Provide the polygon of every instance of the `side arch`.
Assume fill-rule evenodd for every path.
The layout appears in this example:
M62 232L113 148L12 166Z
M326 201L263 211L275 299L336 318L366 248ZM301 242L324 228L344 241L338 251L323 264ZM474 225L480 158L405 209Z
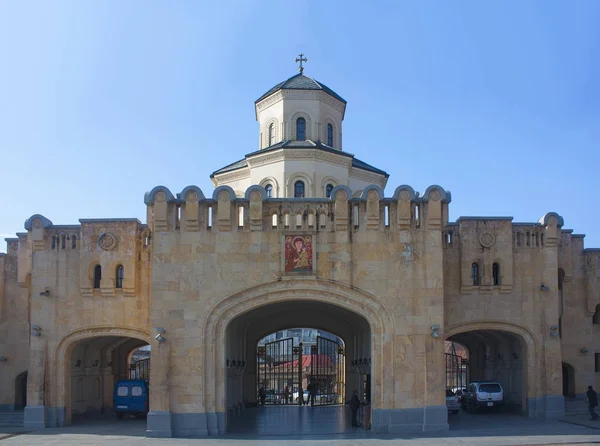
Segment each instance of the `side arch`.
M387 409L393 405L394 383L393 370L383 370L383 348L384 340L390 341L395 331L393 317L388 309L374 296L362 291L350 288L335 282L315 279L307 280L289 279L291 280L268 282L233 294L216 303L207 314L204 323L204 339L212 339L212 343L202 343L202 353L203 361L206 366L204 377L203 408L206 413L209 433L225 433L225 420L218 417L226 411L226 388L221 377L225 376L226 329L230 322L237 317L255 309L272 304L294 301L321 302L340 307L362 316L368 323L371 331L372 371L373 381L387 391L376 391L373 403L374 409ZM386 357L393 358L393 343L389 342L386 346ZM206 389L215 389L207 393Z
M465 332L480 330L492 330L509 332L520 336L525 342L528 349L531 348L530 353L536 354L536 343L534 335L527 327L517 324L501 321L475 321L470 323L458 324L446 328L445 333L444 332L446 338Z
M473 321L467 323L454 325L447 328L444 333L444 339L448 340L456 335L472 332L498 332L514 335L521 344L522 350L522 358L527 360L522 363L522 377L525 390L521 395L521 407L522 413L534 417L536 409L538 412L542 408L536 407L538 399L542 397L545 393L545 383L540 379L543 359L540 354L538 343L532 331L528 328L522 325L503 321Z
M55 408L64 409L69 409L70 403L70 387L68 382L71 376L67 373L67 368L69 364L71 353L78 342L83 340L101 336L109 336L131 338L138 339L150 344L150 332L142 329L127 327L101 326L93 326L72 331L64 335L57 344L54 352L52 373L55 377L54 386L50 387L55 391L55 395L50 395L50 400ZM68 410L65 415L66 420L70 420L70 414Z

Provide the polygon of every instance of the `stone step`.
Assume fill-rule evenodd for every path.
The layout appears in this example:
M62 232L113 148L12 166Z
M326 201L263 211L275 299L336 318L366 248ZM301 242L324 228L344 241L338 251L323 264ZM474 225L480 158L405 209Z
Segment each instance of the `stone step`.
M17 412L0 412L0 427L23 427L24 423L24 413L16 411Z

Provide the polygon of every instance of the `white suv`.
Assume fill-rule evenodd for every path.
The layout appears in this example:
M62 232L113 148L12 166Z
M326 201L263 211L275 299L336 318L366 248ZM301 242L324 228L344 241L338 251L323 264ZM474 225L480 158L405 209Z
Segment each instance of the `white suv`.
M474 381L469 384L467 391L463 396L461 402L463 408L470 412L474 412L478 409L485 408L491 408L503 405L504 401L504 395L502 386L500 383L493 381Z

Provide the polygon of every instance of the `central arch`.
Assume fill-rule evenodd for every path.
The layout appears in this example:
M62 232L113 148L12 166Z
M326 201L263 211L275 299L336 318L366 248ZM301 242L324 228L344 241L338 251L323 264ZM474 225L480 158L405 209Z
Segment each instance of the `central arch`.
M336 282L309 278L285 278L241 291L225 298L216 304L207 315L204 326L204 338L214 340L203 344L203 356L206 369L204 376L204 390L215 389L211 392L204 391L204 410L207 415L207 426L209 435L222 434L226 432L226 419L225 415L227 407L226 376L226 334L229 324L235 319L247 313L275 304L298 302L326 304L347 311L364 319L369 326L370 334L371 367L373 396L371 401L373 410L393 408L394 383L393 371L387 370L383 374L384 341L388 341L385 345L385 357L393 358L393 349L392 336L394 332L394 323L389 310L374 296L362 291L344 286Z

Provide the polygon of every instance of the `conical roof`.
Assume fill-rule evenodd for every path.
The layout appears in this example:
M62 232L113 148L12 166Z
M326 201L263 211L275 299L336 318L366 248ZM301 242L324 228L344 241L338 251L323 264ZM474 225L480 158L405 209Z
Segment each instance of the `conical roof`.
M301 73L300 73L278 84L269 90L254 102L257 103L276 92L280 90L321 90L338 100L346 104L345 100L327 86Z

